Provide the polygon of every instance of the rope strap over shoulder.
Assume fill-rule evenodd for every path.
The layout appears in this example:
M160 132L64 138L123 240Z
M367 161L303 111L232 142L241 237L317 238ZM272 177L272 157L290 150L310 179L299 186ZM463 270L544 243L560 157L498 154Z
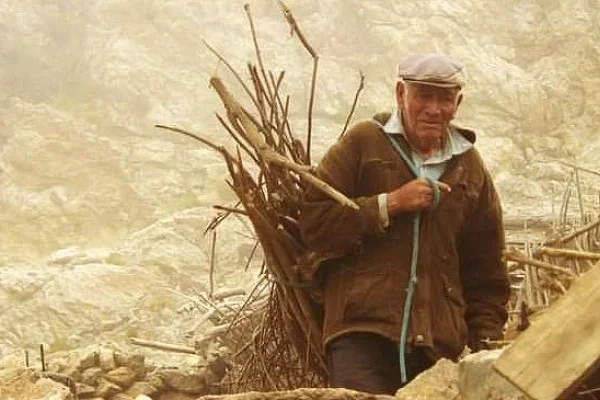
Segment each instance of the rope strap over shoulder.
M437 182L430 178L426 177L427 178L424 178L432 189L433 191L433 201L429 208L431 209L435 209L439 204L440 200L440 191L439 186Z

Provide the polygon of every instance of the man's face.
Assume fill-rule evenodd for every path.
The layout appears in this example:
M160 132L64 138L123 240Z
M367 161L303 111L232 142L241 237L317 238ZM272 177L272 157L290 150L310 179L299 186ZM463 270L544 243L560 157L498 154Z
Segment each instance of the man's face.
M405 131L410 142L419 151L427 155L441 146L442 140L450 122L453 118L461 100L458 88L447 88L410 82L412 83L397 84L397 97L398 107L402 113Z

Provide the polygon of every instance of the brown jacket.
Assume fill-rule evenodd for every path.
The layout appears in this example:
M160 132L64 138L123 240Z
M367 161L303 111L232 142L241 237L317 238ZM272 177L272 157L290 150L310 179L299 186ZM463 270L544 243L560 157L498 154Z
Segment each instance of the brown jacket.
M355 210L342 206L315 189L307 190L300 220L301 233L306 244L321 259L333 259L333 262L315 263L303 274L315 276L319 266L319 275L324 276L322 297L324 304L324 343L344 333L353 331L376 332L399 343L405 294L410 271L414 213L405 213L392 218L387 229L383 229L378 208L377 195L383 192L390 192L414 178L383 131L370 120L356 125L331 147L318 166L318 175L357 203L361 209ZM500 203L490 177L477 151L473 148L452 158L440 180L451 186L451 193L443 193L436 209L422 211L417 275L418 279L411 316L408 340L409 345L427 346L439 357L455 359L467 344L476 349L484 338L500 339L507 316L505 308L509 293L509 285L505 266L501 258L504 245L504 235ZM464 136L474 142L474 132L458 129Z

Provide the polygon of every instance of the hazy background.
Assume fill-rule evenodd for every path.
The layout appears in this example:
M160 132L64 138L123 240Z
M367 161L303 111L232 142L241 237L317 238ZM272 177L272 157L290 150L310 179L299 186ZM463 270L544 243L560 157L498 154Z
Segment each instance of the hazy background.
M177 310L194 291L206 290L209 244L202 232L215 213L212 204L230 204L234 200L225 183L225 170L219 157L192 140L152 127L157 123L177 126L219 140L226 138L213 113L223 111L216 95L207 85L213 73L234 84L230 74L202 44L204 38L245 76L246 61L254 58L249 26L240 1L188 0L3 0L0 4L0 310L0 353L42 342L76 346L104 337L121 339L125 334L183 342ZM478 146L499 188L507 217L555 217L571 171L557 159L600 170L600 134L600 3L594 0L414 0L410 1L291 0L287 3L320 58L313 136L315 161L339 135L363 71L366 80L354 121L393 107L394 64L400 56L415 52L443 52L464 63L468 82L457 122L478 132ZM265 62L276 72L286 69L285 88L291 95L294 108L291 117L296 133L304 132L312 61L289 29L274 0L250 1ZM223 227L218 244L219 287L250 281L240 272L252 245L247 229L235 220ZM598 182L582 174L586 203L598 205Z

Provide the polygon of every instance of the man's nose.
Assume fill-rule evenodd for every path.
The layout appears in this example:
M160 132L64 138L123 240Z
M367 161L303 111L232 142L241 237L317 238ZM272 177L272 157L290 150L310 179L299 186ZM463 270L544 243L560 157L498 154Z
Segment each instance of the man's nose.
M441 105L439 99L435 96L431 96L426 103L425 111L430 114L439 114L441 111Z

